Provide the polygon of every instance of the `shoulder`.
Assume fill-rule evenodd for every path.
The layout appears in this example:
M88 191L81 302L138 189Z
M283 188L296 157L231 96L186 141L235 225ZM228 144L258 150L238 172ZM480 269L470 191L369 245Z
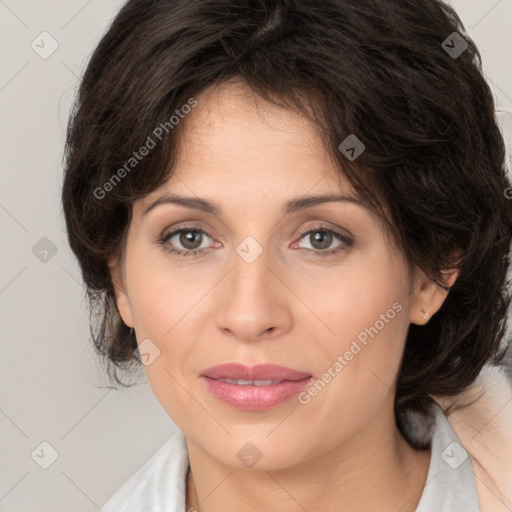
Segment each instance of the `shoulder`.
M184 507L185 482L188 465L188 458L185 435L179 430L171 436L134 474L129 477L101 508L102 512L158 512L166 510L179 510L181 501Z
M482 512L499 512L512 510L512 384L502 371L495 367L485 367L477 381L461 394L454 397L436 397L436 400L445 411L449 406L454 406L453 412L447 411L447 418L464 446L472 463ZM471 404L459 409L454 408L464 404Z

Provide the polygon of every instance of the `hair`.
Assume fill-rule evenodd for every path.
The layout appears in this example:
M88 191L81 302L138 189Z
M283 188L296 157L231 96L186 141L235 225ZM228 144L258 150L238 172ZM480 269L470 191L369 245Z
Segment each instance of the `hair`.
M473 383L485 363L498 364L503 356L506 315L510 300L506 278L512 229L512 207L504 192L509 186L504 141L496 120L493 94L483 76L480 54L455 11L439 0L131 0L125 3L93 52L82 78L68 124L62 199L69 243L79 262L90 306L91 334L98 354L106 359L110 376L121 384L116 371L141 368L135 352L137 344L133 331L123 323L115 303L114 286L107 259L110 255L122 257L134 201L154 191L168 179L178 157L179 137L186 123L177 119L202 91L231 80L240 80L265 100L306 115L316 125L327 150L360 198L381 217L393 243L403 252L410 268L419 268L440 286L445 286L443 270L457 269L460 273L440 309L425 326L410 324L396 387L395 412L420 411L428 415L432 395L454 396ZM366 147L356 159L348 159L339 146L349 135L355 135ZM134 152L151 142L155 145L144 158L134 158ZM446 41L463 49L460 55L449 54Z

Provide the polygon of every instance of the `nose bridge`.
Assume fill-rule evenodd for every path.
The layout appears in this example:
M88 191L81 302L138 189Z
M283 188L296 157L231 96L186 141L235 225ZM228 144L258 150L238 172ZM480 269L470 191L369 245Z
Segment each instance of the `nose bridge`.
M236 247L236 255L233 259L233 269L231 278L235 289L235 293L239 294L243 297L246 293L249 297L256 293L260 293L266 284L267 285L271 255L269 250L258 243L251 237L247 238Z
M279 290L280 282L272 273L272 253L268 248L258 242L252 237L247 237L235 248L230 271L226 277L227 281L217 313L217 327L225 331L229 332L237 338L247 340L256 339L266 333L272 332L277 333L288 328L291 320L290 312L283 300L282 294L283 290Z
M269 298L267 292L270 286L269 280L271 255L268 247L261 244L253 237L246 237L235 249L235 253L232 264L233 268L230 278L231 295L235 302L242 307L246 306L250 309L259 308L264 308Z

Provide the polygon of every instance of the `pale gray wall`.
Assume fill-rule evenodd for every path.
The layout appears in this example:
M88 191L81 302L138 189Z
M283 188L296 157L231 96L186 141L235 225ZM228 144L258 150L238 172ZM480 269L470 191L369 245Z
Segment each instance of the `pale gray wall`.
M153 396L147 384L119 392L100 388L108 382L102 375L89 340L88 317L77 266L66 243L59 196L62 179L62 151L67 117L77 81L92 50L122 2L118 0L54 0L45 2L33 0L0 0L1 65L0 70L1 145L0 204L1 239L0 288L1 340L0 394L0 512L92 512L167 439L168 435L176 428ZM485 69L496 96L498 108L512 112L512 71L509 63L512 46L512 0L457 0L454 4L483 54ZM31 452L45 440L60 454L52 466L43 470L31 459ZM47 31L58 43L58 49L47 59L41 58L31 47L31 42L43 31ZM43 263L31 251L45 236L55 246L57 253ZM508 141L512 140L512 120L510 116L505 129ZM46 458L50 450L43 447Z

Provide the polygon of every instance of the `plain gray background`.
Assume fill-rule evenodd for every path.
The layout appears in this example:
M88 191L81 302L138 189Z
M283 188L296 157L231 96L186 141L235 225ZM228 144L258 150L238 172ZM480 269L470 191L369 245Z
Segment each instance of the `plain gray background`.
M73 0L31 1L0 0L1 65L0 69L1 147L0 202L1 242L0 289L1 341L0 393L0 512L94 512L161 445L176 428L154 397L147 383L126 390L114 391L104 387L108 382L90 343L87 311L79 270L67 245L60 205L60 189L62 181L62 155L67 118L78 80L90 54L122 3L118 0ZM452 2L482 54L485 73L494 92L498 110L510 112L499 116L510 152L512 136L512 0L459 0ZM41 442L48 442L59 456L47 470L34 461L50 460L51 450ZM45 59L40 55L58 43L57 50ZM39 36L44 30L52 36Z

